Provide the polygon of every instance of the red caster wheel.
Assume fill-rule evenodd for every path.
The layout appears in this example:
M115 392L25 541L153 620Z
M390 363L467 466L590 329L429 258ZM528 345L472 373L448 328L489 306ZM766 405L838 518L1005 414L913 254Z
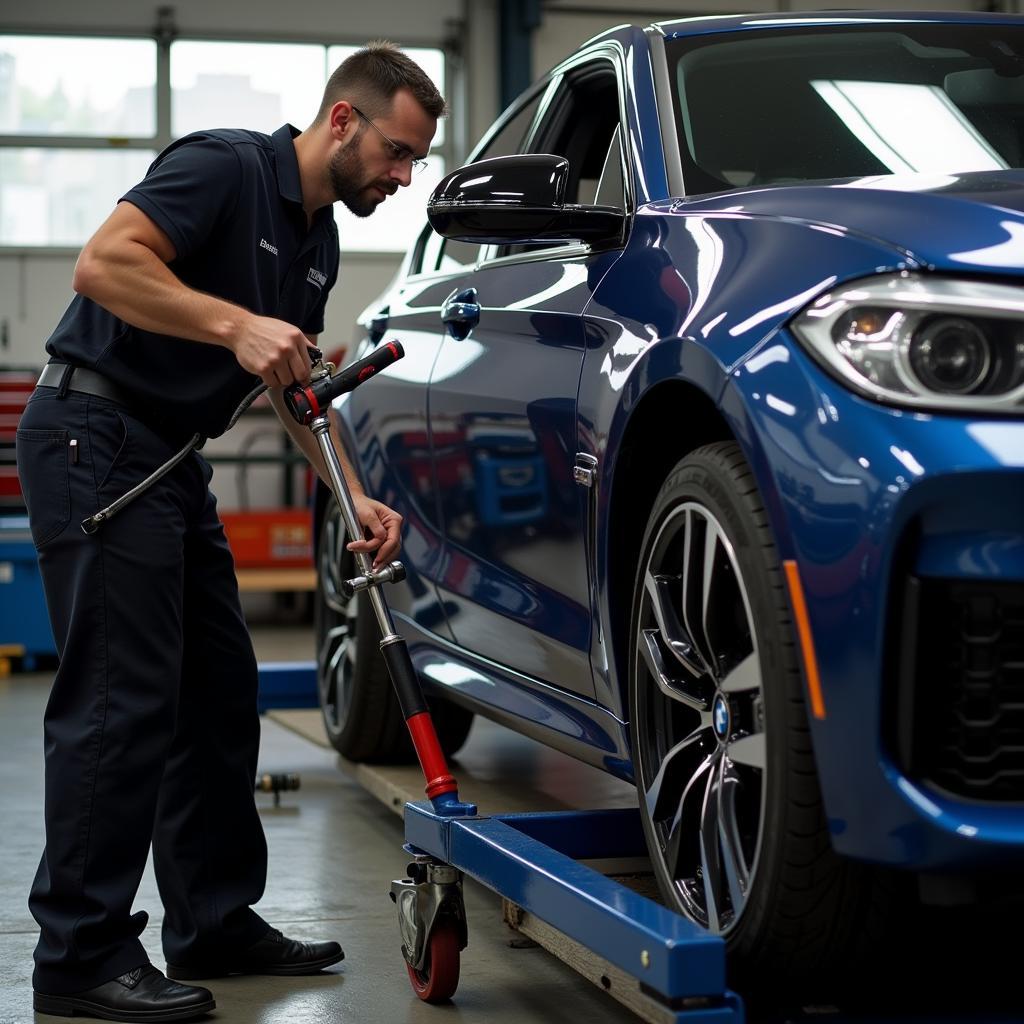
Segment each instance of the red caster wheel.
M427 954L423 970L417 970L407 963L406 966L413 989L419 998L428 1003L438 1003L448 1000L455 992L459 983L460 963L459 934L456 921L448 919L438 921L429 936Z

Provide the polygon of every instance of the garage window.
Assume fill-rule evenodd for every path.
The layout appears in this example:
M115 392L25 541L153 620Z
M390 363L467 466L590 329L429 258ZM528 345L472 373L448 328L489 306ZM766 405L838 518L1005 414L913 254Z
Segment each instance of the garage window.
M140 180L157 153L177 137L202 128L239 127L271 132L286 121L304 129L316 112L329 73L357 47L176 39L162 52L155 39L82 36L0 35L0 247L32 250L79 248L109 213L119 197ZM340 203L335 209L343 251L401 252L413 242L429 194L450 163L448 138L441 122L425 170L369 219L354 218ZM444 51L431 47L406 49L445 93Z
M154 40L28 36L0 36L0 245L34 247L80 246L107 214L114 199L134 184L155 156L157 46ZM103 74L102 68L115 69L115 73Z

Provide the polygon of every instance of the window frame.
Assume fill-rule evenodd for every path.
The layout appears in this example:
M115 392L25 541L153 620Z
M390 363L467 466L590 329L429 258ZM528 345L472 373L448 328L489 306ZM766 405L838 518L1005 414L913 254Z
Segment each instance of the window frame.
M365 44L365 40L300 36L228 33L178 34L173 25L160 23L151 34L134 30L100 29L94 30L41 30L19 29L2 32L7 37L68 38L86 42L97 39L156 41L156 71L154 89L155 113L155 133L147 137L85 136L70 134L25 135L0 133L0 150L48 149L102 152L119 152L138 150L159 154L178 137L172 134L171 51L175 42L196 42L316 45L324 51L325 78L333 69L327 67L327 53L331 46L357 47ZM11 245L0 242L0 257L64 257L78 254L85 242L73 245ZM459 69L448 47L439 39L435 44L418 40L407 44L408 49L435 49L441 54L447 94L454 94L453 79ZM443 143L431 147L430 154L442 157L446 171L455 165L456 138L462 137L461 124L453 124L450 116ZM346 248L342 240L340 253L390 263L400 257L405 250L390 250ZM465 119L465 111L460 109L453 117Z

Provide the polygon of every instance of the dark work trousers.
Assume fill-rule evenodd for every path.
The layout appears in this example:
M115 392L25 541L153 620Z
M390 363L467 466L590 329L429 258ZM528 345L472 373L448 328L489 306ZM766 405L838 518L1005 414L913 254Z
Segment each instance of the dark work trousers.
M106 399L38 387L26 408L18 432L17 460L60 661L45 713L45 847L28 904L42 932L35 952L34 988L48 994L69 994L103 983L149 960L138 938L148 918L131 910L152 840L156 875L164 908L163 947L168 962L212 963L260 938L269 927L250 908L264 893L267 849L253 794L259 738L256 662L240 608L232 558L208 487L211 468L197 452L88 537L79 522L136 485L179 447Z

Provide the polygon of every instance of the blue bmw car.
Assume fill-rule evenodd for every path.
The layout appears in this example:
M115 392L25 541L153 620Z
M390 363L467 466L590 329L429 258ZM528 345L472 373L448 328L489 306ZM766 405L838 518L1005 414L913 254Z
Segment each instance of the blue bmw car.
M408 355L337 406L340 427L367 490L403 512L407 581L389 595L450 753L479 713L634 783L654 870L670 906L726 940L735 964L753 972L817 969L873 934L894 878L916 903L978 903L1020 892L1024 818L1024 19L986 14L837 14L715 17L612 30L588 42L511 105L463 166L437 186L423 230L390 288L361 317L357 354L397 337ZM339 581L353 573L336 509L320 497L319 692L331 741L356 761L402 757L406 744L364 597L345 598Z

